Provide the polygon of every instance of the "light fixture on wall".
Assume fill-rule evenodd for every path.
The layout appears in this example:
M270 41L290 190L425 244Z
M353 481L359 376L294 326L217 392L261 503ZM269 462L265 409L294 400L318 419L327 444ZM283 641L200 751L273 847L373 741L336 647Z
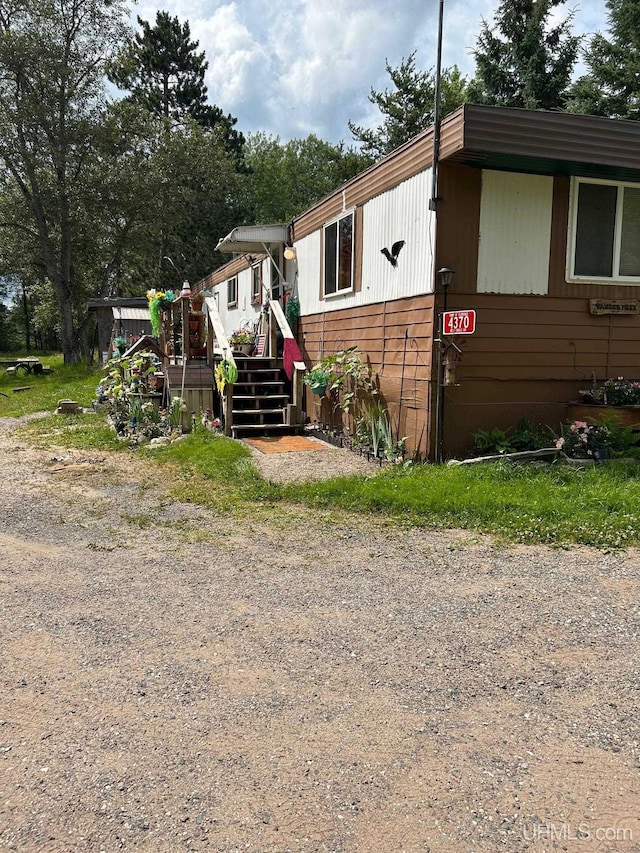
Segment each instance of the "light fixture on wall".
M284 250L284 258L289 261L295 260L297 255L295 247L291 246L286 246Z
M447 267L443 267L438 271L437 275L439 276L442 290L443 293L446 293L450 284L455 271Z
M437 364L436 405L435 430L435 462L443 463L444 427L444 397L445 375L445 354L447 347L444 341L443 326L443 315L447 308L447 293L455 271L447 267L443 267L437 271L440 283L443 300L442 310L438 315Z

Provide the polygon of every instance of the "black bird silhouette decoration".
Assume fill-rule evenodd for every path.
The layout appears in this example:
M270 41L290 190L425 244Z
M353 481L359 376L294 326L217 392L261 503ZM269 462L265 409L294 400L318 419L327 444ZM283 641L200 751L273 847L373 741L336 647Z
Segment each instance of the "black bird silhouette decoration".
M400 252L405 243L404 239L393 243L390 251L386 247L381 249L381 253L386 257L393 267L397 267L397 260Z

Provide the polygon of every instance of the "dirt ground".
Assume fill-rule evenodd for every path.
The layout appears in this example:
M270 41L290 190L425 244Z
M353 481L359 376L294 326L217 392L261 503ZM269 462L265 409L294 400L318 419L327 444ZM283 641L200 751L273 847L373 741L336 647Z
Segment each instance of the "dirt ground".
M640 564L637 553L605 554L587 549L497 548L490 539L459 531L398 530L377 522L286 509L243 523L167 499L166 484L152 484L149 470L131 456L68 452L56 457L20 444L8 419L0 423L0 576L1 582L0 849L23 851L198 851L268 853L492 853L496 851L639 851L640 847Z

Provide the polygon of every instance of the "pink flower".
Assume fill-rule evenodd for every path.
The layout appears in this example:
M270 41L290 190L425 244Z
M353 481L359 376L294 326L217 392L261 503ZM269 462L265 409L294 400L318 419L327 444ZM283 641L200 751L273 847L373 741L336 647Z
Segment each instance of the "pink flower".
M565 439L562 437L557 439L555 446L558 449L562 449L565 443Z

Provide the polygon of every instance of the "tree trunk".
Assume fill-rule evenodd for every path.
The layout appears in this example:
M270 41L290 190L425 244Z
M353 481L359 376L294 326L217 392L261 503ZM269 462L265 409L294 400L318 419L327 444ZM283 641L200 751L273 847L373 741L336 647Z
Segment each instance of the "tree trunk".
M26 351L30 353L31 347L30 322L30 316L27 295L26 288L23 279L22 284L22 299L25 334L25 341Z

